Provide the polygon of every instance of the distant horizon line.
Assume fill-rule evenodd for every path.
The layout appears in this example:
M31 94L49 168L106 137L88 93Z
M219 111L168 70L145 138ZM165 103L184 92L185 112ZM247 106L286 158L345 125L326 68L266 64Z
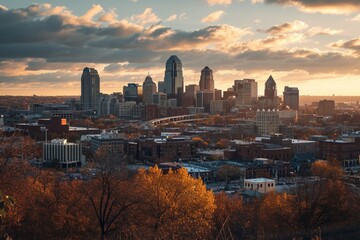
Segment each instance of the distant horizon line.
M23 97L79 97L82 95L39 95L35 94L31 95L4 95L0 94L0 97L10 96ZM360 95L299 95L299 97L360 97ZM108 93L102 93L105 94L110 94ZM277 96L281 96L283 95L279 95ZM261 94L260 96L262 96Z

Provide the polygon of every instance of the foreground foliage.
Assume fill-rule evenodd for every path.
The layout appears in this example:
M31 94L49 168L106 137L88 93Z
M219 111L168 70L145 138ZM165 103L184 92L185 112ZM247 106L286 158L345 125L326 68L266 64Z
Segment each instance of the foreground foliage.
M31 151L14 148L16 138L1 144L2 154L0 158L0 196L1 212L0 237L9 236L13 239L221 239L287 239L297 236L310 236L321 228L323 233L334 232L341 235L346 231L355 229L355 238L360 225L358 214L360 210L360 195L358 190L349 186L344 183L341 169L334 163L317 162L312 167L313 174L318 177L316 181L308 181L293 187L286 193L270 193L260 198L244 199L239 195L228 196L224 193L215 195L207 189L200 179L192 179L184 168L164 173L156 167L147 170L143 169L134 174L128 172L119 159L114 159L103 149L97 153L92 164L100 171L88 180L67 180L62 172L51 170L41 170L30 167L24 156L31 156ZM23 143L22 148L33 147L32 142Z

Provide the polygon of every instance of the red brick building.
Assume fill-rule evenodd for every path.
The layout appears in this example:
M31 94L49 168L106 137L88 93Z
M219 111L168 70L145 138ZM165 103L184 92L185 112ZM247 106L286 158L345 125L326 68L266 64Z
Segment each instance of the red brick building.
M360 147L360 138L356 138L355 141L332 140L328 140L322 141L319 142L319 153L318 157L325 160L337 160L342 161L342 165L345 167L355 165L359 163Z
M231 149L235 149L236 153L231 152L227 153L225 150L224 156L233 156L235 155L237 159L244 161L252 160L255 158L265 158L269 159L274 160L290 161L293 155L293 153L290 147L284 147L274 144L268 144L262 143L253 142L249 143L234 144ZM229 151L234 151L232 150L226 150Z
M179 138L173 138L169 139L165 138L159 139L144 139L139 142L139 160L145 162L153 162L155 163L170 162L178 160L189 160L194 157L195 157L196 153L197 142L193 141L189 139Z

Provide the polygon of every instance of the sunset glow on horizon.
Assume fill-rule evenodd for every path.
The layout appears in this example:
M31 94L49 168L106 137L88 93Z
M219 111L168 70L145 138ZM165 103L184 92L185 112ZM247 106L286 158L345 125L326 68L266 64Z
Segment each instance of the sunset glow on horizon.
M360 1L348 0L220 0L208 0L162 1L156 0L92 1L41 1L19 1L3 0L0 6L0 95L80 95L80 79L83 67L90 67L98 70L101 80L100 91L104 93L121 92L123 85L132 82L142 84L148 72L156 83L164 80L165 61L172 55L177 55L183 63L185 85L199 83L201 69L208 65L214 72L215 88L225 90L233 85L234 80L249 78L258 81L259 95L263 95L264 83L270 74L274 77L280 94L285 86L297 86L301 95L359 95L360 81Z

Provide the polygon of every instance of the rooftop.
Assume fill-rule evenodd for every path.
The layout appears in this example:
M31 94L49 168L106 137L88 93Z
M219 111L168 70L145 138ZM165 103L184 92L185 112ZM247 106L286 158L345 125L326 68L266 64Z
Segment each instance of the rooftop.
M253 183L257 183L270 182L275 182L275 180L266 178L256 178L254 179L245 179L245 181Z

